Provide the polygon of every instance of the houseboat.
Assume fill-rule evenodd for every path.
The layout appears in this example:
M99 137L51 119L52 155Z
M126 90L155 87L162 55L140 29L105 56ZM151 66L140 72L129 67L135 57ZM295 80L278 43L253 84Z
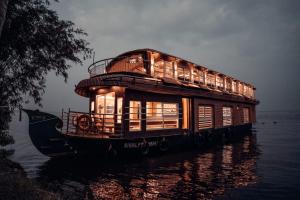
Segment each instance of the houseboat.
M55 156L61 153L94 154L110 153L117 154L134 151L145 155L153 150L166 151L173 148L177 149L186 146L201 146L216 137L226 137L233 133L247 130L251 128L256 119L255 107L258 103L255 97L255 87L251 84L241 81L229 76L175 56L151 49L139 49L123 53L116 57L97 61L88 67L89 78L80 81L75 87L75 92L79 95L89 99L89 109L86 113L71 110L63 111L60 119L49 114L26 110L29 116L31 138L36 147L43 153L49 156ZM48 122L48 128L44 127Z

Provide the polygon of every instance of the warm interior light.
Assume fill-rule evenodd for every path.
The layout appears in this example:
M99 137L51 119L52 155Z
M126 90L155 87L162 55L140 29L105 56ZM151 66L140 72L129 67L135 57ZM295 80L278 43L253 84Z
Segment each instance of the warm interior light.
M94 111L94 106L95 102L93 101L91 101L91 111Z

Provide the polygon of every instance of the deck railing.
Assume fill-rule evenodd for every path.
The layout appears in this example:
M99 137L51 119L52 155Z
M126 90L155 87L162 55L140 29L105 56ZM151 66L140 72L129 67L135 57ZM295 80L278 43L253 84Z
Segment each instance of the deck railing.
M90 75L90 77L93 77L98 75L105 74L106 74L108 69L110 72L114 72L114 69L109 69L110 67L114 65L118 71L115 72L132 72L145 73L144 68L145 70L144 64L150 62L146 60L144 60L141 56L138 55L134 56L126 56L113 58L109 58L97 61L93 63L88 67L88 71Z
M126 56L113 58L109 58L97 61L92 64L88 67L88 71L90 75L90 77L94 77L103 74L117 72L124 72L133 73L146 74L146 66L150 66L151 75L158 78L165 77L166 70L162 69L162 75L158 76L155 70L156 64L151 62L151 61L143 58L139 55L134 55L132 56ZM173 78L179 80L184 83L195 83L200 86L207 86L212 89L215 90L229 92L233 94L240 95L244 96L251 99L255 99L255 95L252 87L244 91L244 89L238 89L242 86L236 85L235 88L235 92L232 85L231 88L226 88L225 85L217 86L215 80L215 75L208 75L204 83L198 82L191 78L193 76L192 72L189 76L188 79L180 77L181 76L175 77L175 71L173 76Z
M99 135L106 136L114 134L118 134L122 132L122 125L120 124L116 124L115 121L118 117L120 115L114 114L96 114L73 111L70 110L67 112L62 111L62 117L63 125L62 130L61 130L63 134L80 135Z

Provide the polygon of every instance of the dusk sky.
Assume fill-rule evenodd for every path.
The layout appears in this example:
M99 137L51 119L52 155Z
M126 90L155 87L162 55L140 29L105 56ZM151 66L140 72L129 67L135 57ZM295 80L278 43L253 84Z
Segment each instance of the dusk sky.
M249 1L233 0L224 1L220 0L155 0L118 0L103 1L97 0L63 0L59 3L53 3L52 6L62 18L70 20L83 29L88 33L87 39L96 53L96 59L100 59L115 56L126 51L142 48L151 48L177 56L253 84L257 87L256 96L261 102L257 110L287 110L300 109L300 91L299 87L300 61L300 1L294 0L253 0ZM55 77L54 73L50 73L47 79L47 87L43 99L44 111L58 111L62 108L70 108L80 111L88 111L88 99L75 94L74 87L79 81L88 77L87 67L93 61L87 60L83 66L75 65L69 71L69 78L66 85L62 77Z

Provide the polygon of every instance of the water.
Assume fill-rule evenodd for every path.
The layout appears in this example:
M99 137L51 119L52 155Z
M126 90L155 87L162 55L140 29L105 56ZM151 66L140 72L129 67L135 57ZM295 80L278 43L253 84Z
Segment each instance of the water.
M257 117L259 122L253 127L253 133L227 144L221 145L202 151L187 151L175 154L169 154L142 159L135 159L128 161L121 159L109 162L103 160L99 157L92 160L85 159L77 160L72 159L54 160L41 155L32 145L28 135L28 119L23 115L23 122L14 121L11 126L11 133L15 136L16 143L9 148L15 148L15 153L11 158L22 165L30 177L35 179L52 190L60 192L67 196L71 194L74 199L86 197L97 199L178 199L299 199L300 179L300 112L260 112Z

